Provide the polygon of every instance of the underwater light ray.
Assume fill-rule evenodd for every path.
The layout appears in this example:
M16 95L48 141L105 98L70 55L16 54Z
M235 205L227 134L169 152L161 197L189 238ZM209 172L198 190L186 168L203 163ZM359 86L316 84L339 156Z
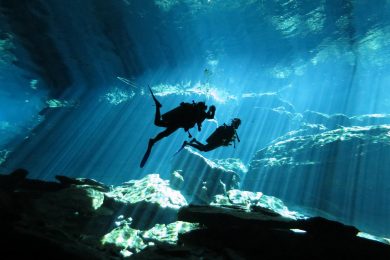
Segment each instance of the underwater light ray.
M120 176L122 174L120 172L127 174L132 171L135 171L130 175L134 175L137 170L142 171L139 169L139 162L141 161L143 150L146 149L149 138L139 133L147 133L149 129L149 126L145 124L136 124L134 125L130 122L143 122L144 116L135 109L130 109L125 118L120 119L123 123L118 130L118 134L115 139L109 140L110 153L108 156L108 163L106 166L108 170L112 166L113 168L118 169L118 172L114 173L112 177L116 175ZM139 158L135 166L129 163L134 160L134 158ZM114 166L114 162L119 165ZM124 170L120 171L121 167ZM134 133L140 131L136 134Z
M114 180L115 180L120 171L113 169L117 169L116 164L121 161L124 165L127 160L124 159L123 152L126 146L128 137L127 138L123 136L123 133L127 132L126 129L127 121L123 119L125 111L116 112L116 115L112 117L110 123L105 125L104 134L100 136L101 142L95 142L94 147L91 151L95 151L94 154L93 159L90 163L86 165L85 171L88 172L94 169L101 169L100 165L101 166L106 165L105 170L102 170L96 173L98 177L108 179L109 184ZM130 146L128 150L133 150ZM105 162L104 164L101 162ZM106 176L109 175L110 177Z
M387 92L386 90L383 94L380 86L387 85L387 81L383 79L381 83L381 77L377 76L378 77L374 77L374 79L370 79L370 82L363 82L359 84L370 84L370 90L365 92L362 91L362 93L355 101L354 106L356 106L358 111L359 111L359 107L362 106L370 112L377 113L375 112L379 111L380 106L379 102L375 102L378 100L381 100L382 98L386 93Z
M44 117L47 118L43 121L33 129L32 134L28 139L26 143L22 143L23 149L16 148L14 152L18 154L14 156L8 166L15 167L11 165L16 165L17 168L21 166L27 168L30 172L30 177L37 173L43 174L42 169L36 170L38 167L38 162L42 161L38 153L47 147L55 147L51 143L55 143L57 138L55 137L57 129L53 126L61 125L62 121L66 120L69 116L69 109L50 109L46 107ZM64 92L64 97L66 94Z
M64 121L63 119L59 126L63 125L66 127L58 127L56 131L61 132L62 140L54 140L52 147L58 147L55 149L61 151L61 156L57 156L58 163L52 162L47 163L47 171L57 174L61 172L64 174L71 174L71 175L80 173L82 168L79 168L77 162L86 157L85 154L88 150L89 145L93 143L90 137L95 138L99 135L99 125L102 125L102 121L106 120L108 117L101 108L104 103L99 103L97 98L98 94L94 93L91 95L87 95L85 99L93 102L84 103L68 115ZM53 156L49 149L46 149L45 153L48 153L47 157L52 158ZM96 119L97 115L104 115L100 120ZM87 156L86 160L88 163L89 159ZM71 172L67 169L73 169ZM66 129L66 131L62 131L60 130ZM78 167L78 170L73 170Z
M98 102L92 102L86 106L80 107L80 113L76 119L72 113L68 119L61 122L65 127L58 126L61 131L61 140L54 140L55 144L52 144L57 152L53 156L53 161L50 161L46 170L49 173L56 174L57 170L63 172L64 169L72 168L72 166L76 166L79 159L84 157L83 154L85 154L89 146L94 138L99 135L100 130L98 126L107 116L107 114L103 114L103 111L100 111ZM76 173L65 173L68 174L80 174L81 177L85 177L85 172L81 171ZM99 111L99 116L97 116L97 111Z
M259 112L254 110L248 112L244 111L242 114L243 121L243 125L239 129L241 137L242 142L246 142L245 137L251 137L252 141L250 146L246 148L247 150L248 155L254 154L258 149L260 149L267 144L263 142L264 138L263 134L267 134L269 136L273 136L273 133L267 130L270 128L269 123L264 116ZM257 134L253 138L253 129L256 129ZM278 121L272 121L272 124L278 125ZM269 140L269 142L271 141L273 140Z
M378 205L382 205L388 209L389 209L389 205L385 201L380 201L387 197L382 195L386 189L380 188L377 184L385 185L389 182L385 180L386 177L371 170L376 166L368 168L368 165L373 166L373 162L368 160L364 157L359 157L359 163L356 168L354 178L350 180L352 188L350 193L347 195L351 202L350 208L351 212L351 223L360 224L356 220L356 215L362 216L362 214L366 215L364 225L370 229L378 225L375 221L373 217L369 212L376 212ZM378 167L382 167L382 163L386 163L387 154L380 154L375 163ZM363 140L362 147L357 153L366 154L373 152L368 144L367 146ZM383 226L383 234L385 234L385 230L387 230L389 226L389 221L380 224ZM359 211L364 208L364 213ZM381 180L378 182L378 176ZM382 153L379 149L377 152ZM386 210L389 214L390 210Z
M24 149L19 153L19 148L18 153L12 160L11 165L15 163L15 161L17 165L25 165L32 175L39 173L39 177L47 178L50 174L50 173L46 171L48 169L48 165L58 157L61 151L57 149L57 145L62 144L61 139L57 138L58 130L60 128L53 128L52 125L60 126L69 119L69 111L60 110L50 114L50 123L45 123L34 130L35 134L29 141L28 145L23 146ZM50 152L45 156L45 161L38 155L43 151L58 151L56 152ZM40 162L47 166L43 169L36 170L41 166ZM67 137L72 134L72 132L67 133ZM31 162L35 162L32 165ZM65 127L64 129L69 129Z
M251 160L256 151L263 148L262 141L262 136L259 134L252 138L251 144L251 148L244 152L243 157L243 158L247 158L247 160ZM258 133L261 133L265 130L263 130L266 126L265 122L260 120L259 120L250 127L258 129ZM251 131L248 126L248 128L242 132L241 133L241 139L245 138L245 136L249 134ZM261 184L261 180L259 179L257 180L256 181L256 187L260 187L258 191L261 191L264 184ZM250 116L255 117L253 114Z
M122 119L124 123L120 130L118 130L118 134L116 138L112 140L112 144L108 144L110 152L108 155L104 153L101 155L102 159L98 161L98 165L100 165L106 169L104 178L106 178L109 183L120 183L128 180L131 178L137 178L138 174L142 172L142 169L139 169L139 163L142 159L142 155L147 146L147 141L148 139L138 134L134 135L129 128L127 119ZM143 133L148 132L149 128L150 127L141 125L138 130ZM128 114L125 118L130 116L132 114ZM137 118L142 119L142 116Z
M82 156L87 159L82 159L78 156L78 168L82 168L85 173L94 172L94 176L102 178L105 174L109 174L110 171L106 171L100 167L98 162L106 162L103 164L107 165L107 168L111 170L111 172L116 172L116 169L113 167L110 169L110 163L115 161L119 158L111 158L115 147L110 142L113 138L117 139L117 126L118 122L115 115L118 112L107 109L107 119L102 121L97 127L99 129L96 136L91 135L91 139L88 148ZM87 169L91 167L90 171ZM115 143L118 144L118 141Z
M150 109L150 116L143 113L138 113L141 111L149 111L144 108L150 106L141 99L136 99L128 103L121 106L119 110L112 114L112 118L107 121L106 125L102 125L101 128L106 129L106 134L101 136L102 146L106 147L106 152L104 153L104 148L96 144L101 150L101 157L98 161L98 165L104 168L110 182L115 180L124 178L121 173L128 173L131 169L135 170L134 175L136 175L137 169L134 169L134 165L128 163L141 156L141 152L136 151L142 151L146 148L149 137L143 134L150 132L154 114L152 106ZM113 109L109 107L106 109Z
M128 123L125 118L133 115L130 114L135 112L131 109L126 113L121 111L122 109L112 112L107 119L97 126L100 132L91 145L89 152L93 154L92 156L94 163L90 164L80 165L84 170L88 168L97 170L96 175L103 177L106 179L113 180L120 173L118 173L116 164L122 160L122 164L126 162L123 158L123 154L126 149L125 145L127 140L122 141L126 137L119 139L119 137L124 135L120 131L126 132L126 127ZM113 107L108 106L106 109L110 110ZM81 164L84 160L80 160ZM126 138L130 140L130 137Z

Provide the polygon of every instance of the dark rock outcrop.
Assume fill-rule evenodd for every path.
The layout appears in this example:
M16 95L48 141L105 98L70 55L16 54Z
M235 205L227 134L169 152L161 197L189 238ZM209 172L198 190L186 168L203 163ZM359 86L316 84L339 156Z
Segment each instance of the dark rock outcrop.
M390 232L388 217L390 201L387 195L389 189L390 153L390 126L381 126L355 127L342 128L313 135L297 136L277 142L257 152L250 164L250 167L243 185L243 189L263 192L280 198L288 204L315 208L336 216L338 220L354 225L371 233L381 236L387 236Z
M130 257L136 259L197 259L201 258L218 259L270 259L278 256L291 257L332 258L340 256L346 258L375 256L376 259L389 259L390 246L356 236L358 229L319 217L306 219L303 215L288 210L280 199L262 194L236 190L228 190L225 195L218 195L213 198L212 206L186 206L186 202L179 192L170 189L167 181L160 179L156 173L139 180L133 180L117 187L109 187L94 180L86 179L74 179L63 176L57 177L62 183L40 181L28 179L26 170L20 169L11 174L0 176L0 229L6 240L2 242L2 254L11 254L13 258L25 257L26 252L40 258L47 259L125 259ZM158 223L146 230L136 229L143 222ZM170 216L169 210L175 213L174 221L162 223L171 219L160 218L159 214ZM155 206L140 208L139 203ZM290 229L301 229L299 234ZM156 213L150 214L153 207Z
M354 227L345 225L319 217L299 220L284 218L277 214L271 215L266 211L252 212L230 207L190 206L182 208L179 212L179 219L197 222L204 227L179 235L179 246L156 246L148 248L133 257L136 259L186 259L197 259L201 257L212 259L274 259L278 257L285 257L321 259L329 259L336 258L351 259L361 257L374 257L378 259L387 259L390 255L390 246L356 236L358 230ZM297 229L301 231L293 231Z
M157 174L147 176L143 179L131 181L117 187L109 187L92 179L74 179L64 176L56 176L62 182L49 182L27 178L28 172L23 169L19 169L8 175L0 175L0 229L7 240L5 244L5 249L15 248L22 243L25 249L44 258L59 258L66 257L78 259L108 259L121 257L122 248L129 254L139 251L144 245L143 240L148 241L147 237L158 237L159 230L175 230L178 209L187 204L183 196L178 192L169 188L168 181L161 180ZM124 247L115 245L117 240L111 238L124 230L128 230L127 236L134 233L134 239L140 242ZM15 251L11 254L16 257L20 252ZM148 236L143 239L137 237L140 235ZM103 236L107 236L103 243L102 240Z

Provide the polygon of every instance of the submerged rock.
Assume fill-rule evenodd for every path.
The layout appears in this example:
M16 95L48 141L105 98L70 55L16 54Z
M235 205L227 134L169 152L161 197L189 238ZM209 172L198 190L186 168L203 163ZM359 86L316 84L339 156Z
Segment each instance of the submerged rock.
M273 140L270 144L273 144L296 137L311 135L319 134L330 130L323 125L321 124L311 124L303 123L299 129L298 130L294 130L289 132L284 135Z
M167 208L178 209L183 206L187 205L185 198L177 191L172 189L169 185L169 181L161 179L158 174L150 174L145 177L139 180L132 180L123 184L123 185L114 188L109 192L105 195L111 198L124 202L134 204L143 201L150 203L159 204L163 208Z
M179 235L178 246L150 246L138 254L134 254L134 259L197 259L201 258L210 259L275 259L279 257L303 259L309 258L318 259L325 259L340 258L351 259L359 257L374 257L381 260L390 257L390 246L356 236L358 230L354 227L322 218L314 218L294 220L289 218L285 218L271 211L248 211L241 208L213 206L188 206L180 209L178 219L187 221L200 223L203 228L190 231Z
M308 110L303 113L303 119L302 119L305 123L312 124L321 124L328 128L329 129L336 129L342 127L347 127L352 125L349 117L343 114L335 114L329 115L313 111Z
M43 259L127 259L197 259L201 258L218 259L235 259L272 258L279 256L316 257L326 256L330 258L339 256L350 258L358 256L373 256L377 259L389 259L390 247L374 241L356 237L357 229L340 223L320 218L305 219L288 209L280 199L262 194L236 190L228 190L225 195L217 195L213 201L213 206L185 206L185 202L178 192L170 189L165 180L160 179L156 173L139 180L130 181L118 187L110 187L108 192L102 191L102 184L90 179L80 179L62 178L62 183L51 182L43 186L44 181L27 179L27 171L19 170L10 175L2 175L0 179L0 229L4 237L2 254L11 254L15 258L25 256L25 251ZM176 212L174 221L155 224L167 219L159 218L159 212L170 213L162 210L160 204ZM132 207L141 202L155 206L154 218L145 217L149 213L142 208ZM148 229L140 230L133 223L150 222L154 224L142 224ZM134 212L135 208L139 213L134 214L123 214ZM301 229L299 234L291 229ZM13 250L22 246L24 250ZM334 251L340 249L341 253Z
M4 150L0 150L0 165L5 162L7 158L10 153L10 151L5 149Z
M110 191L110 187L107 186L102 183L92 179L84 178L71 178L66 176L58 175L54 177L60 182L60 183L66 185L64 186L77 185L88 185L92 186L96 189L98 189L103 192L107 192Z
M191 149L186 148L178 154L172 165L172 173L179 174L183 180L183 183L180 190L185 193L192 201L200 203L208 203L215 194L223 194L228 190L237 188L239 183L239 175L233 171L226 169L212 161L204 157L200 154L191 150Z
M200 228L198 224L179 221L174 222L167 225L163 224L157 224L149 230L143 231L131 228L130 225L131 220L124 220L119 223L117 227L107 234L102 239L102 247L106 250L112 251L122 257L127 257L139 252L149 246L165 243L166 244L176 245L177 243L179 234Z
M260 192L254 192L235 190L230 190L224 195L216 195L210 205L219 206L217 205L228 206L232 206L239 207L246 210L254 210L262 208L270 210L284 217L293 219L297 219L306 218L301 214L288 210L288 209L281 200L275 197L271 196L267 196Z
M116 187L111 191L105 194L107 201L107 205L109 205L122 215L133 218L131 225L134 228L146 230L150 228L156 224L160 223L169 223L175 221L176 219L177 210L181 207L187 205L187 201L181 193L172 189L169 185L169 181L161 179L158 174L150 174L140 180L133 180L125 183L121 186Z
M281 96L277 93L247 93L242 95L242 102L245 103L253 105L253 107L269 109L277 109L285 111L290 113L294 113L295 111L295 107L289 102L281 98ZM258 106L258 104L261 104L261 107Z
M287 203L316 208L336 216L340 220L357 226L363 230L381 236L388 236L390 232L390 224L388 220L388 213L390 209L390 199L386 195L390 187L390 178L388 173L390 169L390 126L381 126L355 127L347 127L312 135L298 136L275 143L257 152L250 164L250 167L242 188L254 191L260 191L280 198Z
M180 207L187 205L186 201L180 193L170 188L167 181L160 179L156 173L139 180L130 181L118 187L109 187L94 180L81 178L75 179L64 176L56 177L61 183L28 179L26 170L20 169L9 175L0 175L0 229L8 239L6 245L14 246L22 241L28 240L29 245L25 247L34 252L38 251L37 256L56 258L56 254L78 259L109 259L115 256L121 258L137 252L146 246L153 238L162 241L177 241L177 234L181 229L186 230L195 225L179 223L173 224L177 218L177 212ZM149 230L144 234L140 229Z
M147 246L143 240L141 236L141 231L132 228L128 225L122 225L112 230L102 238L102 248L115 254L119 257L128 257L135 253L139 252Z
M222 167L226 170L232 171L236 173L243 177L248 170L246 166L240 159L236 158L229 158L225 159L214 159L213 162Z
M352 124L358 126L364 126L377 125L390 124L390 114L368 114L366 115L360 115L351 117Z

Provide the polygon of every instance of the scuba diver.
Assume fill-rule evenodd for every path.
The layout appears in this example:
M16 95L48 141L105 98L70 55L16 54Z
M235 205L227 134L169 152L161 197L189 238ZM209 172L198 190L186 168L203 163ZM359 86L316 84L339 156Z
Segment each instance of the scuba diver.
M188 145L197 149L204 152L210 151L215 149L221 146L229 146L233 143L235 149L235 138L239 143L240 140L236 131L241 124L241 120L238 118L233 118L230 125L223 124L223 125L218 127L206 140L207 144L203 144L198 141L194 138L189 142L185 141L183 144L181 149Z
M161 127L165 127L166 129L158 134L153 138L149 139L148 147L146 152L141 162L140 167L142 168L145 164L150 154L152 148L155 143L164 138L168 136L180 128L183 128L188 134L190 138L192 137L189 131L192 128L197 124L198 131L201 131L202 122L207 119L214 119L216 107L212 105L208 110L205 102L197 102L187 103L183 102L177 107L173 109L162 115L160 111L162 104L157 100L149 86L149 90L154 101L156 106L156 109L154 123L157 126Z

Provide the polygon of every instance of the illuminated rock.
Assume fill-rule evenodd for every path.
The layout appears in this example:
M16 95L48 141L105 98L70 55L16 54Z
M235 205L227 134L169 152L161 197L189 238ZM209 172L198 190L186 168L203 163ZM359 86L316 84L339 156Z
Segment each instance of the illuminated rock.
M132 180L112 189L111 191L105 194L107 202L107 204L117 212L126 217L130 217L134 220L131 225L134 228L145 230L150 228L156 224L175 222L177 211L180 207L187 205L187 201L180 192L172 189L169 185L169 181L161 179L158 174L150 174L140 180Z
M375 125L390 124L390 114L366 114L368 115L364 115L354 116L350 118L353 123L353 125L364 126Z
M20 169L9 175L0 175L0 217L1 223L0 228L9 239L7 243L13 246L21 241L28 240L29 244L26 248L40 251L39 256L53 256L57 254L65 256L76 256L83 255L93 258L104 258L106 253L121 256L127 256L140 250L152 241L160 239L165 242L177 240L177 233L191 228L194 224L176 223L178 209L187 204L183 196L170 188L167 181L160 179L157 174L149 175L140 180L133 180L117 187L110 187L94 180L85 178L75 179L64 176L57 176L58 182L48 182L27 178L28 171Z
M231 170L227 170L196 152L191 149L186 148L178 154L175 159L172 166L172 172L179 171L180 169L184 182L181 191L191 198L194 201L201 203L208 203L215 194L223 194L228 190L233 189L238 187L239 179L239 175Z
M340 253L329 249L340 248L342 256L371 255L388 257L390 250L382 238L381 243L356 237L357 229L332 221L321 218L305 219L287 209L283 202L277 198L247 191L229 190L226 196L218 195L214 198L213 206L181 206L176 212L178 221L155 224L144 230L136 229L134 222L149 222L150 219L141 214L126 215L126 210L132 207L128 204L139 203L140 199L152 204L162 203L159 197L168 196L165 191L159 193L156 189L168 190L167 181L161 180L157 174L149 175L142 179L131 181L118 187L109 187L94 180L86 179L74 179L63 176L57 177L61 182L46 182L27 178L27 171L20 169L9 175L1 175L0 182L0 228L5 239L2 243L2 253L11 253L15 256L25 255L26 251L43 259L53 258L88 259L122 259L130 257L137 259L197 259L201 257L221 258L227 255L231 258L239 256L273 256L282 254L286 256L321 256L325 251L330 258ZM23 246L23 251L13 250L18 246ZM164 205L169 205L166 199L162 199ZM259 244L263 248L259 252ZM160 210L156 205L155 209ZM137 209L142 212L142 208Z
M132 180L114 188L113 190L107 193L106 196L125 203L129 203L134 204L143 201L150 203L159 204L163 208L168 208L177 209L187 204L186 200L178 191L171 189L169 185L169 181L161 179L158 174L150 174L140 180Z
M246 166L240 159L236 158L229 158L225 159L214 159L213 161L218 165L226 169L227 170L232 171L237 173L241 176L243 176L248 170Z
M321 124L328 128L329 129L334 129L347 126L345 127L351 126L351 122L350 118L343 114L335 114L329 115L313 111L308 111L308 110L303 113L303 121L310 124Z
M294 219L301 219L305 217L303 215L293 211L288 210L287 206L284 205L283 201L275 197L266 195L260 192L253 192L237 190L230 190L224 195L216 195L210 205L219 206L238 206L248 211L258 209L260 208L269 210L274 212L284 217Z

